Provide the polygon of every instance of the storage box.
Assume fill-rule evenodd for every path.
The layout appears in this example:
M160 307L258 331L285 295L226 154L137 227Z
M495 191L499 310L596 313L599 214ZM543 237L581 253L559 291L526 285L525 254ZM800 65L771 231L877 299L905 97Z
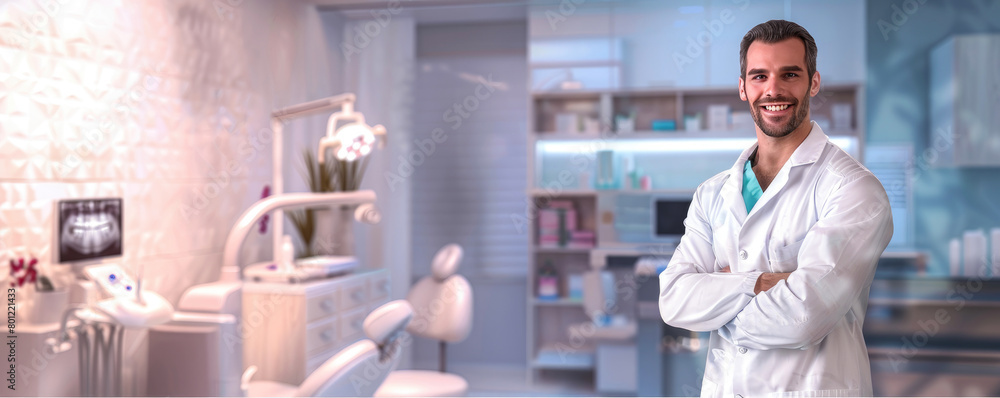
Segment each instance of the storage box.
M729 126L730 106L723 104L718 104L714 105L709 105L707 110L708 120L708 129L714 131L729 130Z
M687 115L684 117L685 127L685 131L701 131L701 121L700 114L697 115Z
M556 125L556 132L578 132L581 130L580 126L579 115L572 113L559 113L555 115Z
M566 208L564 204L558 203L562 201L552 201L550 204L554 203L560 207L540 209L538 215L538 246L550 248L567 246L571 239L571 232L575 230L577 225L576 218L576 211L572 207L572 202L569 203L570 208Z
M657 131L672 131L677 130L676 121L672 119L657 119L652 121L652 130Z
M735 111L731 113L732 129L741 131L748 130L755 130L755 125L751 113L747 111Z
M848 131L852 129L851 125L852 117L852 108L850 104L846 103L834 103L831 108L832 124L832 129L835 131Z

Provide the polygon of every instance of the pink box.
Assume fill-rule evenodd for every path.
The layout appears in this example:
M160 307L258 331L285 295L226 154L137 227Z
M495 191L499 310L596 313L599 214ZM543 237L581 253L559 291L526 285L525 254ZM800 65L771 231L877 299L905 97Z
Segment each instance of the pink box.
M556 206L538 210L538 245L541 247L554 247L565 246L572 238L572 234L577 226L577 215L575 209L572 208L573 203L570 201L551 201L550 204Z

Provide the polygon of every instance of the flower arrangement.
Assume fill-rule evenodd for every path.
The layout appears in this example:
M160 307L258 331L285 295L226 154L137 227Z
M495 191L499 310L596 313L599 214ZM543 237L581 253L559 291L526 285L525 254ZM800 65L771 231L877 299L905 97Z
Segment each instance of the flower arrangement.
M24 257L16 260L11 258L9 274L13 279L10 285L12 287L21 287L26 283L36 283L38 278L37 271L35 267L39 261L35 258L31 258L26 266ZM47 283L51 286L51 282Z

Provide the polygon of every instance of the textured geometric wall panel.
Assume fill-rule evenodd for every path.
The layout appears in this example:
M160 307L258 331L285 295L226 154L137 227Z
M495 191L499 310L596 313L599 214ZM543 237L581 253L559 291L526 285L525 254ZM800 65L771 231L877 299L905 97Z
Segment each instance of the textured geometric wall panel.
M274 48L295 48L296 3L272 1L214 0L42 1L0 1L0 260L28 255L39 257L44 266L66 273L66 267L53 264L54 202L70 198L123 197L124 256L110 260L134 269L143 265L150 288L175 301L187 286L217 278L225 236L239 214L258 198L264 185L270 184L270 145L261 143L268 129L267 116L275 106L289 104L273 81L303 81L290 72L288 76L272 76ZM251 236L249 246L266 242L267 236ZM268 21L272 23L252 26L248 21ZM246 249L247 253L260 252L259 246Z

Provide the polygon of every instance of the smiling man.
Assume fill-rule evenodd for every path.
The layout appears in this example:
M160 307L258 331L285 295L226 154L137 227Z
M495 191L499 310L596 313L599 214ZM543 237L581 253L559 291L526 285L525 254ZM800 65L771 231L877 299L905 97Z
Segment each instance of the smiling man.
M739 96L749 104L756 127L757 142L741 154L732 168L709 179L698 187L685 221L686 231L666 270L660 276L659 312L667 324L695 331L710 331L709 351L701 393L702 397L815 396L872 396L870 365L861 330L876 264L892 235L892 221L887 195L874 175L829 140L817 124L810 121L809 99L819 92L821 80L816 68L817 48L811 35L802 27L789 21L772 20L753 27L743 38L740 49Z

